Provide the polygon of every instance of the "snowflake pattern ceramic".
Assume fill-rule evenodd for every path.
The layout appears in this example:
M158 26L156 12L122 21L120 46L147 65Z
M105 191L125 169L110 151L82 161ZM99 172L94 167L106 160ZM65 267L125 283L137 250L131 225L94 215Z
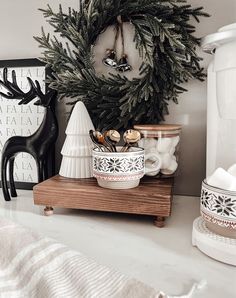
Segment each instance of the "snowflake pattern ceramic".
M139 157L129 158L121 158L111 157L113 158L107 157L94 157L93 160L93 165L94 171L104 173L114 173L112 174L121 173L127 174L132 173L138 173L143 170L144 160L144 156L137 156Z
M225 196L221 195L223 196L218 196L217 200L216 198L215 201L214 210L219 214L223 216L229 216L236 217L236 199L234 200L233 200L229 197Z
M139 183L140 178L144 176L145 169L144 164L144 149L135 147L129 152L102 152L95 149L93 151L93 175L97 178L99 185L109 188L129 188L136 187Z
M225 191L221 189L213 187L209 185L204 181L202 185L201 198L201 214L205 220L211 222L220 226L232 229L236 229L236 192Z

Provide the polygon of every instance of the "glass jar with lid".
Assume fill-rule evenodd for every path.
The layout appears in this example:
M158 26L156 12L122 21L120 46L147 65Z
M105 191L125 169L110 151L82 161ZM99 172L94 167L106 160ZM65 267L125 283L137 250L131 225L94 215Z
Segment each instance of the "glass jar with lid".
M163 124L153 125L135 125L133 128L140 131L142 137L138 144L141 147L145 149L145 153L153 153L149 154L149 158L145 162L147 167L150 168L153 164L153 168L156 170L148 173L149 176L153 176L170 177L175 175L178 167L178 158L180 138L181 126L172 124ZM158 164L159 164L158 171L156 165Z

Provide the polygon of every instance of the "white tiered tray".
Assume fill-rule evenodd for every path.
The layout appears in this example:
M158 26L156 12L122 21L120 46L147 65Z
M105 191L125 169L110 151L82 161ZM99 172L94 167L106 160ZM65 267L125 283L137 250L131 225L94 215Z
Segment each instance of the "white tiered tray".
M195 246L204 253L209 256L219 261L232 265L236 266L236 239L229 238L221 236L212 232L208 229L204 220L202 217L197 217L193 223L192 242L193 246Z

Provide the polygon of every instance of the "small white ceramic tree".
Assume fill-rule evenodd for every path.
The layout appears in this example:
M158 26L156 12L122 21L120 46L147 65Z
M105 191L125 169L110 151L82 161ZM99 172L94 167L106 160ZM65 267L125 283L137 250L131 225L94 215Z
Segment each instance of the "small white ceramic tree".
M69 120L66 130L66 139L63 146L61 153L63 156L59 173L61 176L71 178L87 178L92 177L92 152L93 144L89 136L89 130L94 130L94 127L88 112L83 102L79 101L75 105Z

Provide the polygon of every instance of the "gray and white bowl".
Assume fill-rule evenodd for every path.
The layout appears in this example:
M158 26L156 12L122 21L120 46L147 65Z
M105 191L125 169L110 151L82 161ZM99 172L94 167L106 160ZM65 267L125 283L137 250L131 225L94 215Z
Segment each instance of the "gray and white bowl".
M219 188L208 185L205 179L202 183L201 196L201 214L204 219L211 225L207 225L212 228L219 233L225 236L228 230L232 230L232 236L236 236L236 192L224 190ZM217 225L220 229L214 229Z
M98 185L105 188L116 189L126 189L133 188L138 186L141 178L143 177L145 172L144 161L144 149L137 147L131 147L128 152L119 152L120 147L117 152L102 152L97 148L93 149L93 176L97 178Z

